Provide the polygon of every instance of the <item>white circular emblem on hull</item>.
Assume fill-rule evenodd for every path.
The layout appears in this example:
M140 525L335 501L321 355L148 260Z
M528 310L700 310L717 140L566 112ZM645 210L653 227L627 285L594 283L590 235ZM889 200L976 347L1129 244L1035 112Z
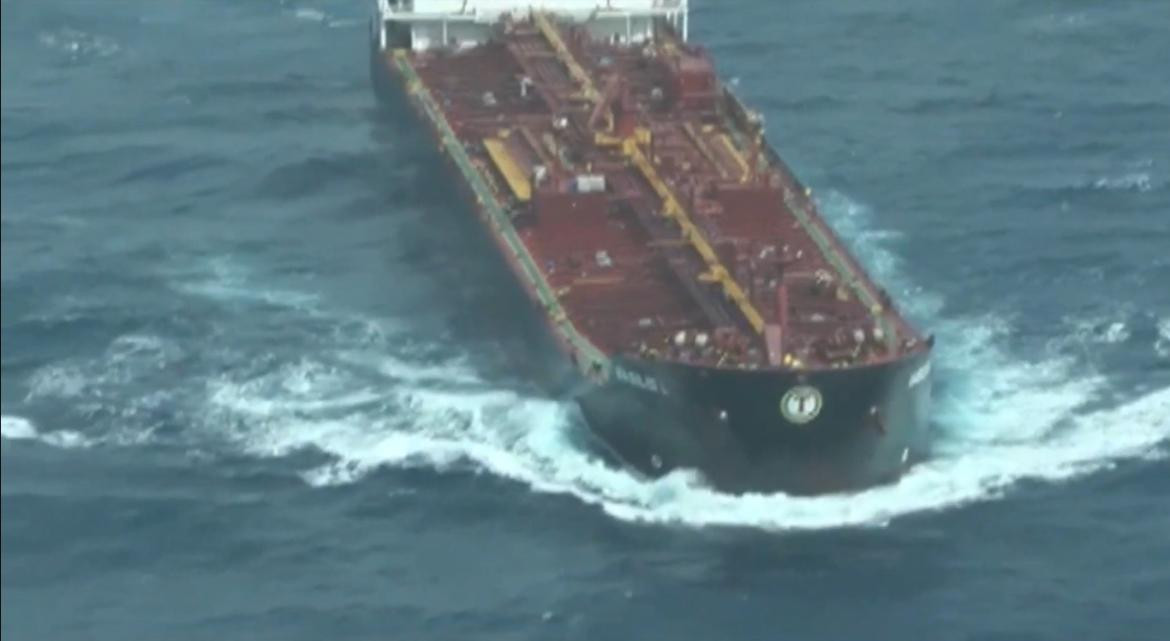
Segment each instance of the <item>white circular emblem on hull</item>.
M805 385L799 385L786 392L780 402L781 414L790 422L798 424L804 424L810 422L818 416L823 404L822 396L816 388Z

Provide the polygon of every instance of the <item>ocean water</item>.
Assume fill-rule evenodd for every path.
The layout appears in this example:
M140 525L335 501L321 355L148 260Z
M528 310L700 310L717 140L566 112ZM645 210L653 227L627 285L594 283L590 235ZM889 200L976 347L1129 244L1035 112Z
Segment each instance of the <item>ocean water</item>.
M771 140L818 195L826 216L917 322L937 335L934 455L893 486L828 498L719 494L688 473L648 482L608 466L582 445L582 424L571 403L541 396L518 360L527 330L513 316L522 299L474 225L416 122L378 112L366 77L366 3L355 0L188 1L2 0L2 376L0 633L5 641L95 639L386 639L1158 641L1170 638L1170 85L1164 68L1170 3L1154 0L839 0L693 0L692 37L711 49L725 78L766 115Z

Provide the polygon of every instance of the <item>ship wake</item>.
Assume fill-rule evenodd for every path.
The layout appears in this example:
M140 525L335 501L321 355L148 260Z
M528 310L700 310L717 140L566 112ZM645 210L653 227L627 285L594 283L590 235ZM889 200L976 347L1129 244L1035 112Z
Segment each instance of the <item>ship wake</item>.
M947 508L999 496L1024 480L1057 482L1111 466L1122 460L1164 456L1170 433L1170 388L1124 399L1111 399L1103 378L1081 375L1072 361L1015 362L998 348L1011 328L991 318L950 322L943 330L941 343L955 346L938 361L944 376L960 377L937 401L936 453L895 484L857 493L820 497L794 497L781 494L725 494L709 488L697 473L677 472L658 479L646 479L607 464L579 442L584 428L573 405L497 388L478 377L467 363L413 363L401 357L368 357L367 366L392 380L374 380L359 386L344 372L308 360L289 365L260 378L239 382L223 379L210 388L210 401L219 425L235 425L233 438L253 455L281 456L308 448L326 452L331 462L305 470L302 477L313 486L350 483L383 466L489 473L512 479L541 492L570 494L618 518L638 522L793 529L880 525L902 515Z
M1117 397L1105 378L1069 354L1025 360L1008 351L1014 329L1000 317L945 318L941 298L914 291L915 314L929 318L939 337L935 371L940 382L935 399L935 452L896 483L848 495L800 498L777 493L732 495L710 489L699 474L685 471L650 480L609 465L581 444L585 426L573 405L502 389L480 378L469 363L412 362L408 353L371 366L392 379L339 393L341 385L302 363L257 384L224 382L212 393L212 403L224 411L251 417L243 425L265 425L239 435L251 452L277 454L312 446L329 454L332 462L306 471L303 477L314 486L354 482L381 465L486 472L518 481L537 491L570 494L618 518L638 522L793 529L880 525L902 515L947 508L997 497L1024 481L1059 482L1115 465L1125 459L1165 457L1170 436L1170 388ZM883 246L890 237L869 230L862 208L840 194L830 195L822 205L886 282L905 283L896 255ZM287 403L271 403L273 389L299 389ZM305 415L305 402L330 416ZM304 380L317 378L321 384L305 386Z

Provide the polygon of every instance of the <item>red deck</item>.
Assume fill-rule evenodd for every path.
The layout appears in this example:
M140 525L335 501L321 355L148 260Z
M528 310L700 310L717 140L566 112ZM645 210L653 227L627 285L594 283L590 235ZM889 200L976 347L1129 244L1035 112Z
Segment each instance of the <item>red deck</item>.
M920 340L827 229L803 189L764 142L760 122L722 88L705 53L680 42L664 27L653 45L632 47L592 41L583 31L537 19L500 24L496 41L459 52L441 51L411 54L411 62L457 135L510 214L517 231L578 330L604 351L721 367L846 367L890 360L913 348Z

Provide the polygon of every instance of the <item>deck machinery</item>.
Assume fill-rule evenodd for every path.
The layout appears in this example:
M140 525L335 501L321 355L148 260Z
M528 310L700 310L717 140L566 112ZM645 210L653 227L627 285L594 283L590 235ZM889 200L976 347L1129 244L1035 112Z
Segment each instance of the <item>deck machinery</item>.
M526 293L553 344L586 384L574 395L591 429L621 461L649 475L691 467L722 490L815 493L853 489L894 479L926 451L932 341L909 324L822 219L810 190L800 183L766 139L763 116L745 106L719 78L708 52L688 42L687 0L378 0L371 28L371 72L378 95L389 104L411 104L434 137L480 221Z

